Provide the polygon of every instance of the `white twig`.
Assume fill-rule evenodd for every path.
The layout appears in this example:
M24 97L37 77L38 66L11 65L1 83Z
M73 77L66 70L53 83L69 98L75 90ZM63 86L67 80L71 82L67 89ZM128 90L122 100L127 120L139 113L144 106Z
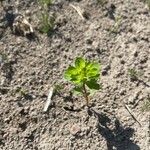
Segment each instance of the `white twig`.
M51 103L52 96L53 94L54 88L52 88L54 87L50 88L47 100L44 107L43 112L46 112L48 109Z
M85 20L85 18L84 18L80 7L78 5L77 7L72 4L69 5L73 8L74 8L82 19L83 20Z
M142 126L140 122L136 119L135 115L133 114L131 110L128 106L128 104L127 106L124 102L124 105L126 109L134 120L141 126Z

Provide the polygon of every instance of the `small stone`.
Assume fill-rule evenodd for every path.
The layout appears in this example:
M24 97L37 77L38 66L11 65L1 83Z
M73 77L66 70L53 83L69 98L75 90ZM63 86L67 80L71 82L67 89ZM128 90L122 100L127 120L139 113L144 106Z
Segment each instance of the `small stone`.
M36 95L32 95L32 98L35 99L36 97Z
M16 43L19 44L23 43L22 42L22 39L19 37L16 38Z
M99 47L99 41L93 41L92 46L96 49L100 48Z
M30 10L26 10L25 13L25 14L29 16L31 14Z
M9 118L5 118L4 121L5 123L9 123L11 119L11 117L7 117Z
M81 132L81 127L80 129L79 125L76 124L74 125L70 128L70 132L72 135L76 135Z
M120 95L124 95L126 92L126 90L124 89L120 89L119 93Z

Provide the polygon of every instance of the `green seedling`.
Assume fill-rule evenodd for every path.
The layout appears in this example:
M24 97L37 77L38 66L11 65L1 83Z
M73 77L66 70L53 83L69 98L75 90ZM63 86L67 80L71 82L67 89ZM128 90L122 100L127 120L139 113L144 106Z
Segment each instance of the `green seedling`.
M48 7L49 6L53 3L53 0L39 0L40 4L45 5Z
M0 53L0 63L4 62L8 62L8 59L6 54Z
M134 69L128 69L128 73L130 77L131 80L135 81L136 80L140 80L140 78L143 74L143 72L139 72Z
M96 2L102 6L104 6L107 2L107 0L96 0L98 1Z
M120 16L116 17L115 22L115 24L110 28L110 32L113 33L118 33L119 31L120 25L121 27L122 18L123 17Z
M41 33L47 33L48 34L53 30L54 26L55 19L54 16L49 16L48 12L46 10L45 12L41 14L41 16L40 21L41 25L39 29Z
M15 94L19 94L21 97L25 97L29 92L28 90L24 89L21 87L17 87L14 92Z
M80 57L79 57L77 58L76 59L74 65L70 65L66 71L65 72L64 76L67 80L72 82L75 86L73 90L74 90L75 93L83 95L86 101L86 105L89 106L89 95L93 93L93 91L98 90L100 89L100 85L97 82L100 76L100 64L93 62L88 61Z
M147 4L150 10L150 0L145 0L145 1Z
M138 74L136 70L134 69L128 69L128 71L129 75L132 80L137 80L138 78Z
M142 111L150 111L150 97L144 104L142 108Z

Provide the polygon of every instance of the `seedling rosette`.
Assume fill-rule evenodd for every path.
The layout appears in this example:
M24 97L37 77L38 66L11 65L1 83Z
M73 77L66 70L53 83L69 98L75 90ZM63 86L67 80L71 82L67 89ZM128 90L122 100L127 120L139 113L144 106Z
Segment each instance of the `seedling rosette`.
M97 82L100 76L100 64L99 64L95 62L91 62L84 59L80 57L76 58L74 65L70 65L67 70L66 70L64 75L65 79L72 82L75 86L73 90L75 93L83 95L86 101L86 105L89 106L89 95L94 94L92 93L101 88L99 84Z

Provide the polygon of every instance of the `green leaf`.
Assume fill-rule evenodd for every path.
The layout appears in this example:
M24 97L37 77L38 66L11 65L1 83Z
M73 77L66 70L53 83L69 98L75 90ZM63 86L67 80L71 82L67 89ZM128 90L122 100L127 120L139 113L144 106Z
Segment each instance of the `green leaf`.
M89 88L89 89L98 90L101 88L100 85L95 81L97 80L89 80L91 81L87 81L86 84Z
M89 71L96 70L99 74L100 69L100 65L97 63L88 63L86 68L87 68L88 71L91 72Z
M77 71L75 67L71 66L69 66L67 70L66 70L64 75L65 79L70 80L72 79L73 75L76 76L77 75Z
M72 75L71 77L71 81L72 81L76 84L82 84L83 82L83 76L80 74L75 74L77 75Z
M88 78L92 77L96 77L100 74L99 73L96 69L93 69L87 72L87 77L90 77Z
M88 79L92 79L92 78L96 80L99 78L100 74L99 75L100 69L100 67L98 63L89 63L88 62L86 71L87 77Z
M78 86L74 88L73 89L73 93L78 95L82 95L82 88Z
M75 61L75 67L79 69L83 69L85 67L86 63L84 59L80 57L77 57Z

